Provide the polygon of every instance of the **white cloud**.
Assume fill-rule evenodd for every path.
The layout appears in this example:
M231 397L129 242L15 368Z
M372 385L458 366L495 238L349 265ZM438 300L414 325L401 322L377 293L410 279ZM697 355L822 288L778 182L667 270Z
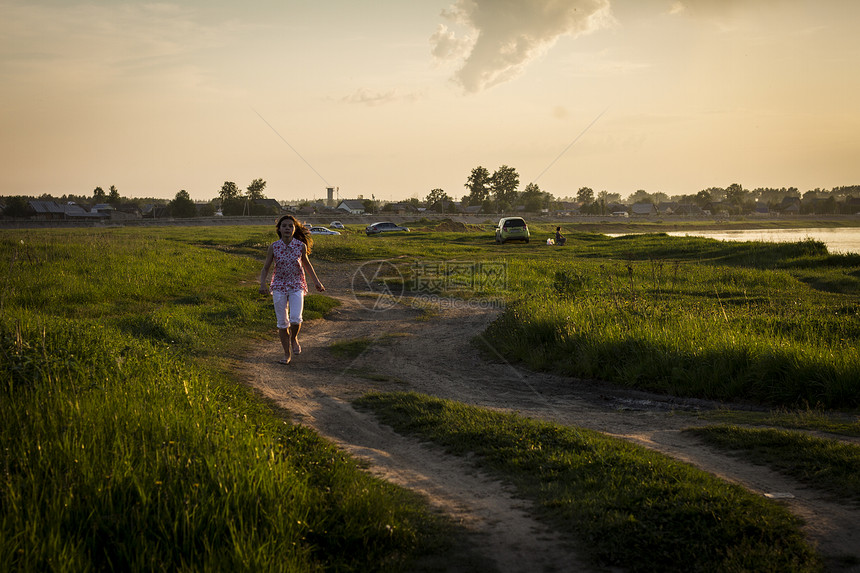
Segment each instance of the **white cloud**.
M669 13L673 15L682 13L687 9L683 2L677 0L671 7Z
M359 88L348 96L342 98L342 101L351 104L361 104L371 106L383 105L402 101L411 102L417 100L419 96L413 93L405 94L400 93L398 89L393 89L385 91L376 91L366 88Z
M550 49L560 37L567 35L577 36L606 27L613 22L609 0L457 0L441 16L469 30L461 39L445 26L440 26L431 38L432 52L439 59L459 58L463 62L454 79L468 92L478 92L517 77L529 63Z
M447 26L440 24L435 33L430 37L431 48L431 52L435 58L442 61L457 60L465 57L470 49L474 41L469 35L463 38L458 38L453 30L449 30Z

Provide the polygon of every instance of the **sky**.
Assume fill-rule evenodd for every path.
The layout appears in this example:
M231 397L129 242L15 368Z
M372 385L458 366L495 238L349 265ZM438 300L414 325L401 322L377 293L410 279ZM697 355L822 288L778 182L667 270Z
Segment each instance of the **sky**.
M860 184L860 2L851 0L375 0L187 0L152 2L105 0L0 0L0 195L91 195L95 188L116 186L122 196L172 198L182 189L198 201L212 200L226 180L244 189L257 177L267 181L266 196L283 201L325 199L327 187L335 187L337 199L371 198L388 201L425 197L436 188L459 200L473 168L514 167L523 188L530 182L559 198L573 197L582 186L627 196L640 189L677 195L738 183L745 187L796 187L801 190Z

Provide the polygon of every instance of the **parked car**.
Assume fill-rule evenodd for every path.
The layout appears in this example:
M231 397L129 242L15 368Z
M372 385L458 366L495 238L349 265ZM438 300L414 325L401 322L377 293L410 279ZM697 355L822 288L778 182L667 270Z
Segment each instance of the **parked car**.
M398 231L407 232L411 231L407 227L399 226L392 222L377 222L366 227L365 231L367 235L372 235L387 232L394 232Z
M507 241L514 240L521 240L528 243L530 238L530 234L526 222L520 217L509 217L505 218L501 218L495 230L495 239L497 243L503 244Z
M340 235L340 232L331 230L325 227L319 226L310 226L310 233L313 235Z
M330 223L330 227L331 227L335 229L343 230L344 229L344 225L339 221L334 221Z

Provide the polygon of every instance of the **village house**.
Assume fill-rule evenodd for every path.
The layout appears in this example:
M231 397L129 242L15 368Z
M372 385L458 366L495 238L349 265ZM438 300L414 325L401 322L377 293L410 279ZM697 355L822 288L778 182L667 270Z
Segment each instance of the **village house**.
M29 206L35 213L34 218L38 220L60 220L65 219L65 213L61 206L53 201L34 200L29 202Z
M415 206L409 203L400 202L398 203L390 203L386 205L382 210L386 212L398 215L404 215L416 212Z
M273 214L279 214L283 212L283 209L281 205L276 199L271 199L266 198L262 199L255 199L254 202L255 206L258 206L262 209L264 209Z
M662 202L657 205L657 209L660 214L667 215L672 215L676 213L678 206L678 202Z
M682 203L678 204L673 214L680 216L700 216L704 214L702 208L697 205L689 203Z
M97 211L96 209L90 210L85 207L72 202L68 202L64 204L59 204L54 201L32 200L28 202L35 214L36 220L59 220L90 219L109 218L111 214Z
M365 210L363 200L342 200L337 207L338 210L344 211L349 214L358 215L364 214Z
M796 197L784 197L780 205L779 210L782 214L795 215L800 213L800 199Z
M629 211L630 215L642 217L643 216L650 216L658 214L657 207L653 203L647 202L642 203L636 203L631 206Z
M753 214L757 216L767 216L771 214L767 203L763 202L757 202L754 209Z

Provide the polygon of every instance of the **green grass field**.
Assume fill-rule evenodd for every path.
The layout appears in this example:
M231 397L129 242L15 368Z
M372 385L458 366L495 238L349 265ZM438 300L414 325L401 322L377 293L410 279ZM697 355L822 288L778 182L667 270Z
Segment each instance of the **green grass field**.
M445 527L414 495L370 477L351 460L307 430L288 423L250 391L228 378L230 359L271 327L270 301L257 295L254 280L262 264L251 258L188 244L188 235L159 231L44 231L0 233L0 256L7 270L2 281L0 332L0 481L0 558L6 571L141 571L164 570L249 571L376 570L395 569L446 539ZM306 316L325 313L331 299L317 296L308 298Z
M256 278L273 230L267 227L0 231L0 327L0 402L3 485L0 495L0 559L11 570L401 570L417 555L440 550L451 530L408 493L368 477L352 461L308 431L292 425L231 377L231 359L269 333L272 315L268 300L257 295ZM455 233L426 230L390 237L366 237L356 228L339 237L320 237L310 258L323 261L390 260L399 272L392 279L411 289L429 265L448 262L446 280L421 284L435 294L504 301L505 309L483 338L496 350L526 366L684 396L752 401L777 408L813 407L824 414L806 424L827 426L831 410L841 410L841 431L855 427L860 390L860 299L860 256L831 255L814 240L786 245L722 242L655 235L611 238L593 233L569 233L565 248L551 248L542 243L495 245L489 230ZM799 570L815 570L817 561L799 539L795 525L788 518L757 533L761 546L737 546L736 555L719 557L729 570L745 570L785 540L792 542L784 557ZM524 456L552 468L559 453L539 452L525 442L504 447L512 461ZM581 483L560 498L558 512L581 515ZM322 316L334 304L327 296L309 296L305 317ZM649 474L640 464L652 454L630 454L631 484ZM602 529L607 544L623 545L628 528ZM724 539L715 532L700 552L711 560ZM501 265L505 275L475 276L475 265ZM839 451L827 464L854 463L854 451ZM720 505L737 494L713 485ZM699 479L683 473L673 479L690 487ZM647 496L614 515L626 519ZM349 356L362 341L344 341L342 352ZM743 523L745 508L734 515L727 504L726 515ZM551 233L549 226L532 226L532 233ZM655 525L643 525L643 535L653 535ZM698 511L705 507L701 499L688 502ZM753 445L757 436L735 437ZM673 522L677 513L656 513ZM493 422L480 439L490 439Z

